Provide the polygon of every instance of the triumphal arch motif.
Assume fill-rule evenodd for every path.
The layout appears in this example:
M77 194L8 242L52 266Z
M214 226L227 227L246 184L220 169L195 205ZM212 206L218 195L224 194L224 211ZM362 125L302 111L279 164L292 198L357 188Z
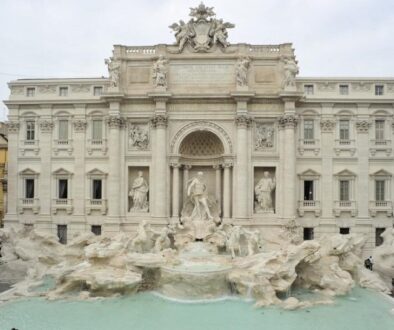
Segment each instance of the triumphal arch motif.
M33 225L42 230L75 232L100 228L103 232L134 231L144 219L157 226L188 221L204 222L202 226L193 224L193 234L198 239L204 236L205 227L222 223L240 224L265 230L292 222L304 228L306 237L324 233L351 230L368 233L372 247L375 230L392 225L392 150L393 80L306 78L297 77L299 69L292 44L267 45L235 44L230 42L231 32L235 25L216 15L214 8L201 5L190 9L189 19L184 18L170 25L169 33L174 33L174 43L149 46L133 46L115 45L111 57L105 60L109 74L108 78L86 79L23 79L10 82L11 96L6 103L10 110L9 135L10 160L9 171L9 206L5 221L6 226Z

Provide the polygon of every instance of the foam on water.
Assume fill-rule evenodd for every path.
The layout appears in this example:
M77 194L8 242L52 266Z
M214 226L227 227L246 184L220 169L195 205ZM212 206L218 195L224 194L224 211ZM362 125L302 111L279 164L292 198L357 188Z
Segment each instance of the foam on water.
M321 306L295 311L285 311L276 307L257 309L251 304L240 300L227 297L223 300L215 302L211 300L184 304L179 301L170 301L159 297L155 294L145 293L127 297L102 299L97 301L74 301L70 300L48 301L40 298L19 300L0 306L0 330L8 330L14 327L20 330L84 330L88 329L101 330L113 329L118 330L128 329L139 330L185 330L216 330L220 329L233 330L247 330L270 329L293 330L299 329L307 330L319 328L319 330L352 330L393 329L394 317L390 311L394 306L389 300L376 293L357 288L349 296L338 298L336 304L331 306Z

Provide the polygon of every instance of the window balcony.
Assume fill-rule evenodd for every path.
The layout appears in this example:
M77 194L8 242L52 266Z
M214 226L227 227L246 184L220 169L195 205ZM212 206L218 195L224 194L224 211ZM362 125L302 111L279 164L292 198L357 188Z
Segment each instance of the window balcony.
M73 140L69 139L66 140L62 139L58 139L54 140L54 148L53 150L55 155L57 155L60 153L58 152L64 151L71 155L73 150L72 144Z
M376 216L378 212L386 212L388 217L391 217L393 214L393 208L392 201L370 201L369 204L369 211L371 216L374 217Z
M303 200L298 202L298 212L300 216L304 216L305 212L314 212L315 216L318 217L320 216L321 212L321 208L320 201L314 200Z
M66 211L67 214L72 214L73 210L73 200L71 199L66 199L58 198L52 200L52 210L53 214L58 214L56 213L60 210L62 210Z
M356 201L352 201L348 200L350 201L334 201L334 214L337 218L338 217L340 216L342 212L349 212L353 218L354 217L357 215L357 205Z
M356 151L355 140L353 139L336 139L335 141L335 145L334 150L336 155L338 156L342 153L340 152L350 152L351 156L355 156L354 155Z
M320 140L318 139L299 139L299 145L298 149L300 154L302 155L307 151L311 151L316 155L318 155L320 150Z
M26 153L27 152L34 152L35 155L38 155L39 151L39 140L24 140L20 149L21 150L21 154L23 157Z
M87 150L89 155L92 155L94 151L100 152L104 155L106 154L107 150L107 139L103 139L88 139Z
M86 202L86 214L89 215L91 214L93 210L97 210L97 211L101 212L102 215L106 215L107 211L107 200L105 199L87 199Z
M391 141L392 140L387 140L381 139L383 140L376 140L376 139L370 141L370 151L372 156L376 156L374 155L378 152L385 152L387 156L390 156L392 152Z
M19 211L20 214L24 214L25 210L33 210L31 211L35 214L38 214L40 210L39 199L37 198L20 198L18 207Z

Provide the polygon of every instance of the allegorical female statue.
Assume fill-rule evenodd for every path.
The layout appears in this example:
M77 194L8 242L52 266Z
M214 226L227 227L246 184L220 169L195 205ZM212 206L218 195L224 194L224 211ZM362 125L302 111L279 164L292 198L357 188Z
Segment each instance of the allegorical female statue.
M263 178L259 181L255 188L255 193L257 201L256 211L261 213L266 212L274 212L272 197L271 196L272 191L275 189L276 185L275 178L271 178L270 173L266 170L263 174Z
M138 172L138 177L133 181L129 195L132 199L132 207L131 205L130 211L134 211L147 212L149 207L147 195L149 190L149 186L146 180L144 179L142 170Z

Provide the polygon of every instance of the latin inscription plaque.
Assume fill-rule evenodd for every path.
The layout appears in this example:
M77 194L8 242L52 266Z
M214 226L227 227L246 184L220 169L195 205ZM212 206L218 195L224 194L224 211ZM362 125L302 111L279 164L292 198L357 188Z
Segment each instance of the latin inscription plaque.
M175 84L182 84L193 85L198 84L202 85L221 84L233 84L235 81L235 75L234 64L193 64L189 65L170 65L170 73L169 75L170 83Z

